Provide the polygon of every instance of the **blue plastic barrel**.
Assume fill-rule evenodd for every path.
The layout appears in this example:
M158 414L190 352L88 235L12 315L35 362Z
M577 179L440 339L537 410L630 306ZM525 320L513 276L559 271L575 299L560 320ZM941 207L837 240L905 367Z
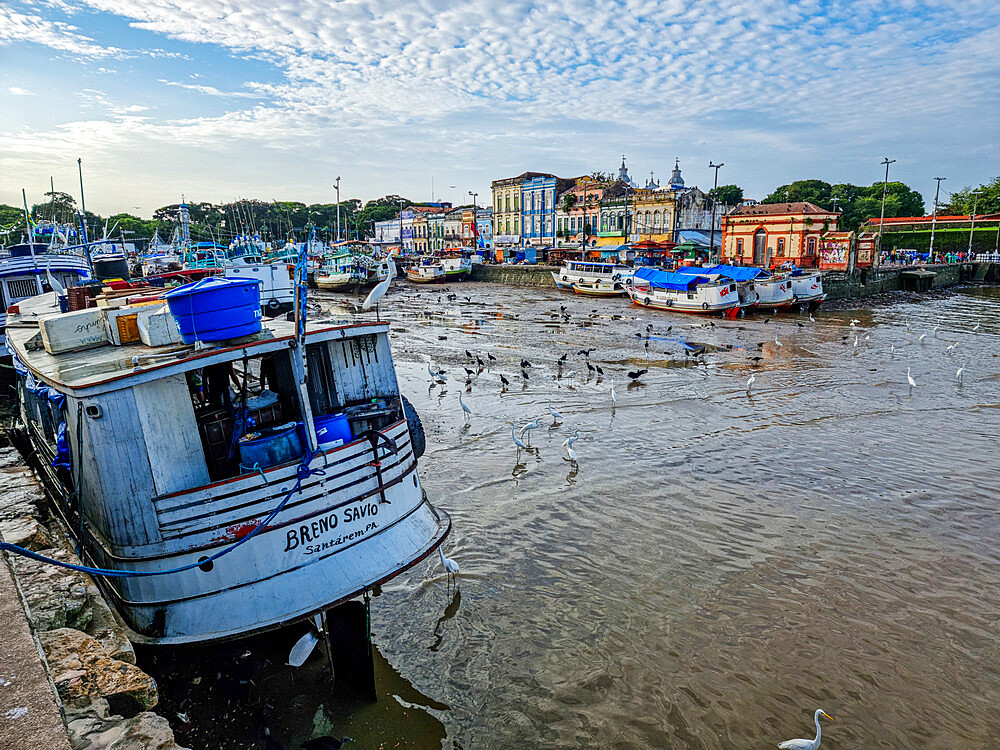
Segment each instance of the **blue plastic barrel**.
M343 445L352 441L352 432L347 416L341 412L337 414L318 416L313 419L319 448L326 449Z
M299 459L303 453L303 449L295 422L281 427L246 435L239 440L240 462L243 467L248 469L256 465L265 468Z
M190 345L196 341L213 342L237 338L260 332L262 328L262 316L260 304L260 280L210 277L174 289L163 295L176 322L183 342Z

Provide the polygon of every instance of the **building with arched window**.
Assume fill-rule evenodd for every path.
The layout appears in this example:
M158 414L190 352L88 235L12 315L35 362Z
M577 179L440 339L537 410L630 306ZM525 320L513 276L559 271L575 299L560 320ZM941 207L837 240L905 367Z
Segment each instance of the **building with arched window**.
M801 267L818 267L820 258L818 249L824 236L837 230L840 213L827 210L808 202L743 205L735 209L722 219L722 255L727 262L773 268L789 262Z

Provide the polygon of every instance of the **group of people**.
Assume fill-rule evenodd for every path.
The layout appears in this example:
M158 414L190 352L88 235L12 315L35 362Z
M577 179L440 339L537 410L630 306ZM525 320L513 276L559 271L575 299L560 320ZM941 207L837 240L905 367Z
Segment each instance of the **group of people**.
M951 264L972 262L976 260L975 253L970 253L966 251L956 252L921 252L914 250L892 250L882 252L881 262L882 266L892 265L905 266L923 264Z

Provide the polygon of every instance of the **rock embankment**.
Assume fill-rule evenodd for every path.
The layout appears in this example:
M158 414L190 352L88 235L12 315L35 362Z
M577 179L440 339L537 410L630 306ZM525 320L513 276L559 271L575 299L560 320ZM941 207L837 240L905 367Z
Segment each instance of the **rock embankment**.
M168 721L151 711L159 701L156 681L136 666L134 650L94 583L86 575L12 554L7 556L22 597L27 620L40 645L52 684L57 692L72 750L186 750L177 745ZM54 521L47 517L43 491L14 448L0 448L0 539L66 562L80 563Z

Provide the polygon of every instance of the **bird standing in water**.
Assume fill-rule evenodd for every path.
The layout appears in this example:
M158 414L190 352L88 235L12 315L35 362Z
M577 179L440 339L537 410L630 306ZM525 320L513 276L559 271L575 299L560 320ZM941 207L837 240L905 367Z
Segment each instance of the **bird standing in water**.
M907 367L907 379L910 389L911 389L917 386L917 384L913 378L911 374L910 367Z
M465 403L462 396L462 394L460 391L458 399L461 407L464 413L464 417L467 423L472 414L471 410Z
M448 575L455 576L459 575L460 569L458 563L452 559L444 556L441 545L438 547L441 563Z
M746 391L748 395L750 394L754 383L755 383L756 378L754 373L752 373L746 382Z
M826 712L821 709L817 709L814 714L814 719L817 733L815 738L811 740L805 739L794 739L782 742L777 746L781 750L818 750L821 740L821 728L819 719L821 715L832 721L833 719Z

